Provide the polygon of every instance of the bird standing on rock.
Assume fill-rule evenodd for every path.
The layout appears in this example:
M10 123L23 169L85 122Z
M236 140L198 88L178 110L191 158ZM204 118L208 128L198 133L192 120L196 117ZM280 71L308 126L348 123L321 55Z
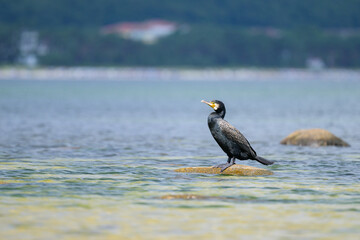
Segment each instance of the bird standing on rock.
M208 117L208 125L211 133L215 140L225 153L227 154L228 158L227 163L218 165L213 167L220 168L222 172L229 167L235 164L235 159L244 160L250 159L255 160L265 165L270 165L274 163L274 162L265 159L257 155L255 151L251 146L247 139L233 126L227 122L224 118L226 111L224 103L218 100L214 100L209 102L202 100L201 102L205 103L215 110Z

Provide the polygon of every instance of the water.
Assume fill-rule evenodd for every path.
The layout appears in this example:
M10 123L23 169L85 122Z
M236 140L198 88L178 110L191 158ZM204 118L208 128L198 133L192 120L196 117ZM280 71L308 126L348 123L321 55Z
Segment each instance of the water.
M360 233L360 106L360 81L327 81L319 79L318 81L295 81L191 82L41 81L0 81L0 239L233 239L356 239ZM226 157L210 135L206 121L211 109L199 100L219 99L225 102L227 109L226 119L243 132L259 155L277 162L271 166L260 166L257 162L247 161L240 163L273 170L274 176L248 177L174 173L175 168L193 166L211 166L225 161ZM279 145L280 140L293 131L301 128L325 128L351 144L351 148L326 147L316 148ZM195 199L164 199L164 195L194 195Z

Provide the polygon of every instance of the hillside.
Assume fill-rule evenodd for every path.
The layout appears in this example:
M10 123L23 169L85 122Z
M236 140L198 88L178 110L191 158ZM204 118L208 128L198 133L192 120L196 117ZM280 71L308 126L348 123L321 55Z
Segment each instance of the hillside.
M138 21L150 18L159 18L188 23L224 25L257 26L270 26L278 28L291 28L308 25L324 28L360 28L360 0L346 0L342 1L334 0L271 0L199 0L195 1L189 0L175 1L153 0L86 0L57 0L53 1L39 0L20 0L14 1L0 0L0 23L24 27L43 28L69 26L99 26L119 21Z
M319 58L329 67L360 67L360 35L358 30L360 26L360 0L319 0L315 1L305 0L226 0L220 1L212 0L184 1L144 0L104 0L100 1L64 0L51 1L39 0L20 0L14 1L0 0L0 58L0 64L13 64L18 61L19 51L18 46L21 32L25 30L38 31L40 40L49 48L46 56L40 57L40 65L89 65L194 66L252 66L275 67L304 67L308 58ZM104 36L98 33L103 25L125 21L140 21L153 18L169 20L188 26L189 31L165 38L153 45L149 45L122 39L116 36ZM276 37L267 35L269 29L279 33Z

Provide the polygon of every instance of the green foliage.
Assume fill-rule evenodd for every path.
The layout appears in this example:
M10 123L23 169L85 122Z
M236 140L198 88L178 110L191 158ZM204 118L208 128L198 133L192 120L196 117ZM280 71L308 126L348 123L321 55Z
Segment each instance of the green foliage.
M0 23L0 64L6 64L15 62L18 55L18 50L17 46L18 44L19 34L17 31L13 29L9 26L1 25Z
M17 25L22 27L43 28L62 26L99 26L120 21L133 21L154 18L162 18L192 24L208 24L254 26L271 26L281 28L291 28L306 25L329 28L351 28L360 27L360 0L274 0L187 0L177 1L155 0L55 0L18 0L14 1L0 0L0 22Z
M336 35L329 34L316 28L307 28L294 31L281 31L277 37L268 36L265 32L247 28L226 27L206 25L194 25L188 34L178 33L163 39L153 45L145 45L141 43L122 39L115 35L98 35L98 29L80 29L75 28L59 31L55 30L43 32L42 36L47 36L46 41L52 50L49 54L41 59L41 63L45 65L100 65L145 66L251 66L276 67L304 67L307 57L321 57L329 67L360 67L360 35L346 38Z
M322 58L329 67L360 67L360 37L358 32L345 37L337 32L327 31L331 29L360 29L360 0L315 0L203 0L191 1L187 0L177 1L153 0L53 0L20 0L14 1L0 0L0 64L11 64L16 62L18 54L18 44L20 32L24 30L35 30L40 32L40 39L49 46L49 54L40 58L41 65L100 65L145 66L253 66L276 67L303 67L307 58L316 57ZM187 24L191 30L187 33L177 33L152 45L148 45L123 39L114 35L100 35L99 30L102 25L123 21L140 21L155 18L159 18ZM273 35L266 31L277 30Z

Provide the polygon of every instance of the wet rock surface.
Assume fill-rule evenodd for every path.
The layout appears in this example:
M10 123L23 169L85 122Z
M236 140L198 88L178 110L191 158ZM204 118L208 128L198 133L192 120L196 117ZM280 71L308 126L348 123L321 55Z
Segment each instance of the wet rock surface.
M319 146L330 146L349 147L350 145L346 142L341 139L330 132L324 129L301 129L303 130L298 130L292 133L282 140L280 143L286 145L310 146L318 147Z
M189 167L177 169L175 170L176 172L193 173L197 173L216 174L224 174L233 175L250 176L271 175L273 174L273 172L269 170L265 169L248 166L244 165L236 164L221 172L220 173L221 169L220 168L208 167Z

